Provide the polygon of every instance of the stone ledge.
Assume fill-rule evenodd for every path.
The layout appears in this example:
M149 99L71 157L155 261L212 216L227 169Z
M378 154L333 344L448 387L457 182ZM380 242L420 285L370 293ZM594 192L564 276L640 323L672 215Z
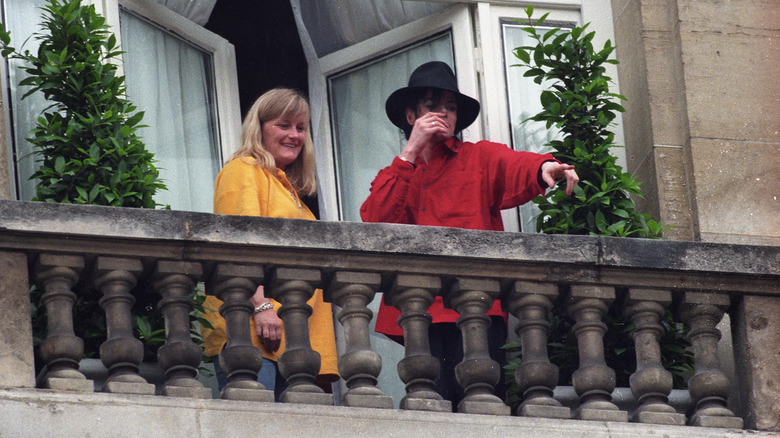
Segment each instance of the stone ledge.
M144 436L152 432L156 437L259 436L290 437L330 435L347 438L372 436L386 437L424 436L433 438L444 437L523 437L568 438L576 436L623 438L668 436L673 437L706 438L716 436L724 438L749 437L753 438L776 437L776 432L760 432L744 430L592 421L558 420L412 411L218 400L206 400L153 396L123 396L99 393L87 394L66 394L43 390L0 390L0 410L4 416L3 434L20 438L46 436L71 437L97 436Z
M166 253L155 253L161 258L201 256L217 257L227 249L256 254L261 250L324 252L335 255L359 252L362 256L443 258L449 260L466 258L487 262L542 264L554 263L575 273L584 265L599 268L635 268L672 271L682 273L701 273L765 277L780 275L780 247L636 239L482 231L409 225L314 221L222 215L177 211L55 204L0 200L0 250L29 250L30 238L43 239L47 236L68 236L62 244L83 245L93 239L122 243L167 245ZM780 286L760 291L765 294L780 294Z

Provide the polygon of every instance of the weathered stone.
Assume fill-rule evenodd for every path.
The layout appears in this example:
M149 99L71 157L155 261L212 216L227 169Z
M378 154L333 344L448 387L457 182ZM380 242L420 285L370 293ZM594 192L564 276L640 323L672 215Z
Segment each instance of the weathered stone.
M780 302L776 297L762 296L745 296L741 302L732 318L736 362L742 365L736 376L739 382L745 426L751 429L774 431L780 431L780 377L780 314Z
M163 395L179 397L211 398L211 390L205 387L197 379L198 369L202 356L202 349L194 343L190 335L189 313L194 305L189 297L197 281L201 279L203 272L201 263L178 261L158 260L152 274L154 290L162 297L157 305L164 315L166 323L166 343L157 350L158 362L165 372L166 380L162 391Z
M262 352L253 345L251 331L248 322L252 317L253 307L249 300L263 280L264 272L262 265L246 265L227 263L218 263L205 287L224 302L219 309L219 313L225 319L227 337L226 345L219 354L219 364L229 380L221 392L221 398L235 400L260 401L274 401L273 392L266 389L257 379L263 361Z
M351 271L337 271L324 292L324 298L336 304L341 309L336 317L344 328L346 350L339 358L339 371L349 390L342 397L342 405L376 408L393 408L393 400L376 387L378 377L382 368L382 357L371 349L369 330L369 324L374 313L366 307L372 301L381 281L380 274Z
M5 320L0 335L0 343L3 347L0 351L0 388L19 388L35 386L34 375L33 341L31 327L30 310L29 281L27 272L27 256L20 252L8 252L0 251L0 301L0 308L5 309Z

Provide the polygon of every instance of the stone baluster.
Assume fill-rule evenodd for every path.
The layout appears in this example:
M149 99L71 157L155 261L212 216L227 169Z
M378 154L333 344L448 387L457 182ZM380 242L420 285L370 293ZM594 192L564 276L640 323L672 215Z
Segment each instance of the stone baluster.
M157 305L165 316L166 343L158 349L158 361L165 374L166 380L162 389L162 394L168 396L198 398L204 399L211 398L211 390L205 387L197 380L198 370L202 356L202 349L191 339L189 315L194 306L190 296L194 289L196 282L202 277L202 266L198 263L160 260L156 264L153 273L153 288L162 298Z
M83 257L68 255L40 254L35 270L35 281L45 291L41 298L42 305L46 308L47 322L47 337L39 345L40 356L46 365L46 372L41 383L43 387L56 390L86 392L94 392L94 383L86 378L78 369L84 352L84 341L75 335L73 321L73 306L77 297L71 288L76 284L85 265Z
M134 337L131 310L136 298L131 293L143 271L141 260L100 256L96 261L93 282L103 295L99 302L106 315L107 339L100 347L100 359L108 371L108 377L103 387L105 392L154 395L155 387L138 374L144 355L143 343Z
M668 403L668 397L673 387L673 378L671 373L663 368L659 340L662 336L664 330L660 322L672 300L671 290L630 288L626 294L625 313L631 320L635 327L631 335L634 342L637 365L637 369L630 377L630 386L633 394L640 406L632 413L632 421L644 423L685 425L685 416L676 412Z
M441 396L436 390L436 383L441 371L441 363L431 355L428 331L432 319L427 310L441 289L441 278L433 276L400 274L395 278L394 283L385 299L402 312L397 323L402 327L404 334L405 356L397 365L399 377L406 386L406 395L400 403L400 409L443 412L452 412L452 403Z
M501 293L500 283L496 280L464 278L456 278L444 300L446 306L455 309L460 315L457 321L457 327L462 331L464 354L462 362L455 367L456 380L464 390L464 397L459 404L457 412L496 415L510 415L511 410L494 392L494 387L503 376L501 365L490 357L488 343L488 328L491 322L486 313Z
M547 335L550 325L546 318L553 306L553 301L560 295L556 284L524 281L515 281L506 300L506 309L519 320L515 330L522 347L522 363L515 371L515 381L524 399L516 411L519 416L567 419L571 418L571 410L553 398L553 391L559 380L559 369L550 362L547 350Z
M339 371L349 390L342 396L342 404L346 406L393 409L393 400L376 387L382 364L382 357L371 349L369 330L369 326L373 313L367 306L373 299L381 280L380 275L375 273L340 271L334 274L325 292L325 300L331 302L342 308L337 317L344 328L346 351L339 359Z
M291 403L333 405L333 396L323 391L316 383L321 364L320 354L311 348L308 319L313 310L307 303L321 282L321 273L315 269L304 269L280 267L271 270L269 286L266 290L269 295L281 303L278 314L284 325L285 351L279 358L278 365L280 374L286 379L287 387L280 397L280 402Z
M628 413L620 410L612 401L611 395L616 385L615 371L606 365L603 338L607 328L602 321L615 297L615 290L611 287L583 285L572 285L567 303L567 312L575 321L573 331L578 341L579 367L573 374L573 386L580 400L580 406L573 417L583 420L628 422Z
M724 294L688 292L684 295L680 313L682 320L690 326L688 337L694 351L695 372L688 382L689 391L695 405L689 423L694 426L742 429L743 419L734 415L727 407L727 401L730 391L730 383L728 378L720 368L718 357L718 344L721 334L716 327L730 304L728 296Z
M274 402L274 391L267 390L264 385L257 381L257 375L262 366L263 359L262 351L253 345L250 323L254 306L248 301L264 278L263 267L258 265L243 265L228 263L220 263L215 268L205 288L223 301L218 313L225 319L227 339L226 345L219 355L220 366L227 376L228 383L221 392L222 399Z

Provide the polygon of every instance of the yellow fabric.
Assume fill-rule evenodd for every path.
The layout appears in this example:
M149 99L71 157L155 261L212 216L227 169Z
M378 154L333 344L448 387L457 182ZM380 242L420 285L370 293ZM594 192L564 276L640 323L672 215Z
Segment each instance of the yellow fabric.
M276 176L262 168L255 166L252 158L230 160L217 177L214 198L214 212L220 214L260 216L315 220L314 215L301 201L283 171L276 168ZM308 303L314 311L309 319L309 331L312 348L320 354L321 358L320 380L335 380L338 376L338 360L335 343L331 305L324 302L321 289L317 289ZM223 301L209 294L203 304L206 309L205 318L214 326L214 330L203 327L202 329L206 355L215 356L221 351L226 342L226 323L218 312ZM253 321L249 319L253 344L262 350L264 358L276 361L285 350L285 340L283 334L280 349L275 352L265 351L256 333ZM271 298L274 307L272 311L277 312L281 304Z

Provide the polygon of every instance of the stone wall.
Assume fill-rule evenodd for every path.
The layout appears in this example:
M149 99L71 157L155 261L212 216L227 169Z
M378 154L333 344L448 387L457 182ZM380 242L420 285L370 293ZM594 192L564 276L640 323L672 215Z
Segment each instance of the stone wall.
M766 0L717 1L713 0L614 0L613 4L621 86L621 90L629 99L624 117L629 168L643 183L646 200L642 206L644 211L655 212L654 201L665 224L677 226L663 235L666 239L780 245L780 180L775 171L780 165L780 94L776 77L780 71L780 3Z

